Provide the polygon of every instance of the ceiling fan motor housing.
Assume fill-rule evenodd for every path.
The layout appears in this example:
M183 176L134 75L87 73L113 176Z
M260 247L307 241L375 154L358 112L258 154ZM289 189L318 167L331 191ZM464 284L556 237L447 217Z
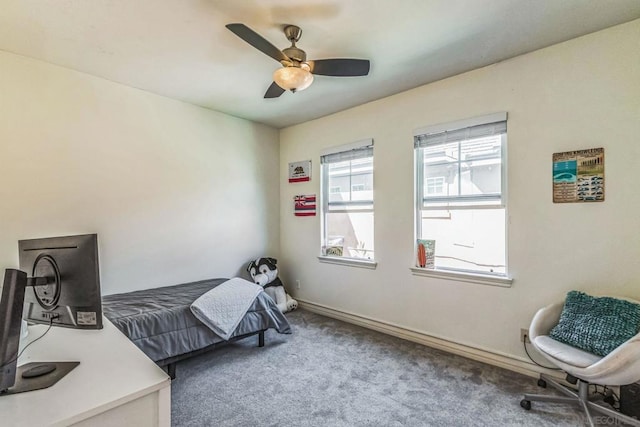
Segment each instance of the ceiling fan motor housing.
M305 62L306 62L306 55L305 51L294 46L293 46L283 50L283 53L291 59L298 63ZM299 64L293 64L299 66Z

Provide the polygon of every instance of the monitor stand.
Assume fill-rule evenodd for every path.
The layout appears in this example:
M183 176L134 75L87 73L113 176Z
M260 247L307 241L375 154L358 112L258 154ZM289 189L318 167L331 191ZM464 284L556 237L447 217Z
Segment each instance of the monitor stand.
M17 367L16 380L14 386L0 393L0 397L14 394L47 388L52 386L80 364L80 362L31 362Z

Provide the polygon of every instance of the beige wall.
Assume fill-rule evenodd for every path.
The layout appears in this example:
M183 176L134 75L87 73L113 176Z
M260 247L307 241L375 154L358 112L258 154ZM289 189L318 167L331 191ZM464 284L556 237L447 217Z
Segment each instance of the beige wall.
M173 284L205 278L235 276L252 258L265 254L278 256L279 242L278 133L275 129L131 88L70 70L0 51L0 268L18 267L17 241L21 239L96 232L99 237L103 293L110 293Z
M301 289L290 288L298 298L337 309L413 329L464 344L523 359L520 328L527 327L537 308L564 297L568 289L640 297L640 189L637 177L640 161L640 21L635 21L548 48L280 131L281 244L283 280L292 284L299 278ZM413 263L414 214L412 130L419 127L464 119L500 111L508 111L508 260L514 286L505 288L415 276L409 270ZM321 263L316 259L320 246L320 217L293 217L292 197L296 194L320 194L319 152L326 147L364 139L374 138L375 243L378 268L373 270ZM605 147L606 202L590 204L552 204L552 153L596 147ZM306 159L313 160L313 177L310 183L287 184L286 163Z

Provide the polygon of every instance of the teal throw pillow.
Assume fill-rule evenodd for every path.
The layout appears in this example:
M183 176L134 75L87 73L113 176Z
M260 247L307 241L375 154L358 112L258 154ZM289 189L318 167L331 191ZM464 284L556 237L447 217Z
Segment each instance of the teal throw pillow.
M551 330L550 337L556 340L583 350L603 357L640 332L640 304L609 297L594 297L578 291L570 291L567 295L559 323Z

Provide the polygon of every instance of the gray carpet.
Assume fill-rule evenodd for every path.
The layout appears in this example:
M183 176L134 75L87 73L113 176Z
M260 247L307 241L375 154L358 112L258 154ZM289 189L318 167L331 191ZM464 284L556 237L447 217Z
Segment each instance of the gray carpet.
M268 330L265 348L257 348L257 336L229 345L179 363L177 367L177 377L172 384L172 425L179 426L557 426L584 426L584 418L573 406L534 402L531 412L518 406L524 392L554 394L551 390L538 389L535 379L302 310L286 314L292 325L293 335L281 335Z

